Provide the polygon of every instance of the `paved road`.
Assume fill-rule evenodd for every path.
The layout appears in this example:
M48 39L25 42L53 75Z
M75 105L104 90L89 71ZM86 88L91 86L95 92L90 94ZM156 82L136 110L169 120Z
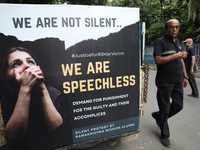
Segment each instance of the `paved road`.
M156 100L155 95L156 88L154 83L155 73L157 73L153 70L150 70L149 79L148 101L145 105L145 111L143 116L140 120L140 132L138 138L125 142L119 142L113 146L109 146L110 142L104 142L89 148L83 150L200 150L200 99L187 97L189 96L186 95L191 93L191 90L189 86L185 88L184 95L184 109L180 113L173 117L169 119L169 123L171 134L170 140L171 142L171 148L165 148L160 142L160 132L154 120L151 116L151 112L152 112L158 109ZM200 79L197 79L197 83L200 90Z

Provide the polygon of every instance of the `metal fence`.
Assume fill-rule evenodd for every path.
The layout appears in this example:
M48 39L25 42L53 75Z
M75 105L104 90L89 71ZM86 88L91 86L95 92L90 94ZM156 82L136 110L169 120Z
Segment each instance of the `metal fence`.
M152 46L145 46L144 51L144 61L147 62L151 63L155 63L154 59L153 54L154 47Z
M154 64L155 63L154 59L153 54L154 47L152 46L145 46L144 53L144 61L147 62ZM194 49L195 47L196 53L196 62L198 66L198 69L200 69L200 44L193 44ZM184 50L184 45L182 45L181 46Z

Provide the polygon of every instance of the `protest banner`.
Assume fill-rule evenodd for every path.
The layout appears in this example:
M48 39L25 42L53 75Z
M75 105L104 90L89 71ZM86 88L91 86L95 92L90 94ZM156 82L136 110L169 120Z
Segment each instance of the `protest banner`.
M140 61L141 63L139 40L139 8L126 8L99 6L57 5L34 5L0 4L0 54L2 58L6 50L12 47L22 47L30 50L32 55L36 58L39 66L43 73L44 81L55 107L62 117L63 123L50 134L49 139L52 135L52 143L48 143L44 136L39 143L50 148L55 148L73 145L78 143L101 139L139 130L139 103L140 81ZM29 140L25 140L27 146L37 145L37 141L31 139L37 134L31 133L39 128L33 130L29 129L35 125L38 120L36 116L44 115L46 117L42 107L37 108L39 104L31 103L29 108L29 116L26 136ZM5 94L7 90L4 85L6 81L2 71L1 76L1 100L3 115L6 119L5 126L7 126L16 103L18 101L17 96L11 106L8 101L10 100L6 96L11 94ZM8 144L14 142L9 137ZM50 91L48 87L55 89ZM53 137L54 134L57 140ZM31 119L30 113L33 118Z

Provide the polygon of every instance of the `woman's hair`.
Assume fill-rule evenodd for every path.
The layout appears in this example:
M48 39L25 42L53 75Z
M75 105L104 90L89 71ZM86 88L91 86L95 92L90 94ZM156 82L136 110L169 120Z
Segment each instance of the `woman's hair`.
M11 98L12 96L10 95L13 95L13 97L17 97L18 93L16 95L16 88L18 91L18 87L15 85L17 85L15 81L11 81L7 79L8 62L8 58L10 54L16 51L22 51L27 53L32 57L33 57L32 53L27 49L23 47L12 47L4 51L3 55L1 55L0 64L0 70L1 68L0 75L0 95L5 98L9 97Z
M4 101L0 100L3 103L10 103L7 105L12 105L13 109L14 108L15 102L18 96L19 88L20 88L19 85L16 80L11 79L7 78L8 62L8 58L10 54L16 51L20 51L25 52L31 56L35 61L37 65L39 65L38 61L34 58L32 53L27 49L23 47L12 47L6 50L5 50L3 55L1 55L0 64L0 95L3 100L4 98Z

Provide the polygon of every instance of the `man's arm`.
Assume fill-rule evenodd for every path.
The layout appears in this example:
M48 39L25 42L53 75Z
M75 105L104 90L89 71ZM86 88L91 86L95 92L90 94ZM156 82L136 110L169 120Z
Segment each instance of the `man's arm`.
M195 63L196 59L195 61L195 56L191 56L191 60L190 73L193 74L194 74L194 67Z
M160 56L155 56L155 60L157 65L161 65L166 64L176 59L179 59L186 58L188 53L184 51L185 52L181 52L167 56L164 57Z
M183 60L184 59L181 59L183 66L183 77L188 77L186 70L185 64ZM186 87L188 84L188 78L182 78L184 79L183 82L183 87Z

